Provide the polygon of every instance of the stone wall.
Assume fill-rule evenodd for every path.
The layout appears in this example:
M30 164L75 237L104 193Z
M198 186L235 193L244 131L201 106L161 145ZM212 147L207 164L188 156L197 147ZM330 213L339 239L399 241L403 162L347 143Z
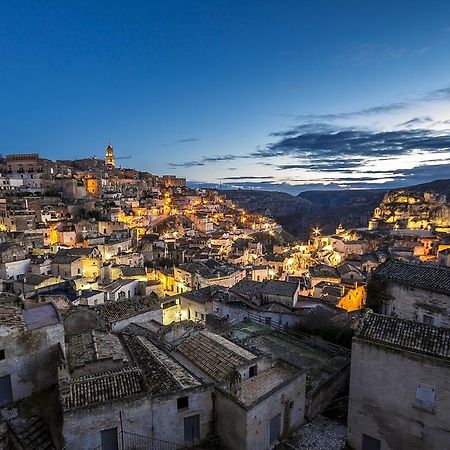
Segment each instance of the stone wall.
M59 353L59 344L64 342L64 331L61 323L31 331L27 331L12 335L2 335L0 338L0 350L5 350L5 359L0 361L0 376L10 375L11 379L12 396L14 401L27 397L57 383L57 360Z
M262 450L274 448L269 439L270 421L274 417L281 413L281 433L284 434L303 423L305 411L305 375L299 373L297 377L282 386L271 394L265 396L250 408L245 408L234 400L227 392L217 391L216 411L217 421L217 432L225 441L231 450L251 450L255 449Z
M191 390L182 391L169 396L150 398L143 396L132 399L126 399L89 408L82 408L64 413L64 420L63 433L68 450L78 450L93 449L101 445L101 430L117 427L119 434L121 430L120 411L122 415L122 426L124 432L180 444L184 444L184 418L198 414L200 418L200 438L205 439L211 431L213 423L212 406L212 385ZM177 409L177 399L188 395L189 401L189 406L181 410ZM147 440L140 439L140 445Z
M411 449L446 449L450 440L450 387L448 381L450 377L450 364L445 361L405 351L400 351L387 346L372 344L355 338L353 342L348 419L348 442L353 450L362 450L362 435L365 434L381 441L381 449L386 450ZM433 386L436 391L436 399L433 413L415 406L417 385Z
M399 318L419 321L423 323L423 314L434 316L434 326L450 327L450 297L446 295L433 292L392 282L388 282L386 288L386 294L390 301L388 307L383 313L389 314L393 313L395 308L395 312Z

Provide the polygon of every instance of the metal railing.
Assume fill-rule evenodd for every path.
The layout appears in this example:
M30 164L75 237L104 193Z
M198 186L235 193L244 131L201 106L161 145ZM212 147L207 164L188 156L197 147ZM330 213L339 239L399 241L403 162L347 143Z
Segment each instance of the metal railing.
M117 435L117 439L107 443L104 443L94 448L94 450L182 450L190 447L184 445L157 439L125 431L118 431Z

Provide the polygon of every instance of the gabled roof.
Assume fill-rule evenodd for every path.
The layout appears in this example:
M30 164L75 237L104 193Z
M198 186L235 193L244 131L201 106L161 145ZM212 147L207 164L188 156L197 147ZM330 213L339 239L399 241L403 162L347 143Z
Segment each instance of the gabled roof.
M179 295L181 296L200 303L206 303L211 301L215 298L217 293L224 292L226 288L219 285L211 285L213 286L208 286L198 290L185 292L185 293Z
M144 393L144 385L141 373L137 367L129 367L115 371L110 371L76 378L69 381L69 395L62 399L64 410L68 410L101 404L107 402L123 399Z
M137 297L133 298L95 306L91 308L97 313L98 317L99 316L108 322L112 323L142 314L146 312L159 309L160 305L157 298L151 296Z
M274 295L286 297L294 297L295 294L298 288L298 284L290 282L277 280L270 280L265 282L262 291L261 291L263 295Z
M450 329L442 328L420 323L415 321L400 319L396 317L386 316L373 313L368 313L364 319L360 329L357 333L357 337L364 340L381 343L404 350L442 358L446 359L450 359Z
M57 256L61 255L80 256L89 256L94 253L98 252L98 250L94 247L78 247L80 248L61 249L60 248L56 254Z
M22 316L21 309L16 306L6 305L0 304L0 328L6 328L12 330L25 331L26 327L26 324Z
M123 338L128 350L131 354L134 360L139 366L145 377L147 388L152 395L160 395L171 394L180 390L202 385L191 373L161 348L159 348L143 335L131 334L122 334Z
M80 260L80 256L57 254L52 258L52 264L71 264L79 260Z
M24 273L26 274L21 274L17 276L17 281L23 282L24 284L31 285L35 286L40 284L45 281L52 279L53 279L57 278L53 276L39 274L29 273Z
M111 333L93 330L89 331L70 335L67 340L69 366L71 370L81 367L88 363L107 359L123 361L126 363L127 359L121 344L117 336Z
M117 279L103 288L104 291L109 292L114 292L121 288L122 287L135 282L135 280L133 279Z
M125 277L142 276L146 276L146 269L143 267L131 267L126 265L122 265L120 268L122 273L122 276Z
M323 264L319 264L309 268L310 276L315 277L339 278L339 274L336 268Z
M428 290L450 295L450 269L423 264L406 262L395 260L389 260L381 266L374 272L373 277L377 279L385 279Z
M221 381L227 378L227 376L239 366L257 358L258 357L245 349L219 335L206 331L201 331L187 338L177 349L180 353L194 364L203 372L215 381Z

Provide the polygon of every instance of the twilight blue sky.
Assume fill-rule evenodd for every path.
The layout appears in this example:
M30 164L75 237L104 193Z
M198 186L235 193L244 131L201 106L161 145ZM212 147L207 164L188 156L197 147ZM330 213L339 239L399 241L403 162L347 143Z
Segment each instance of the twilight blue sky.
M111 140L117 155L132 155L122 164L159 174L173 173L195 181L253 187L278 188L294 192L317 187L375 187L411 184L450 176L450 1L317 0L311 1L292 0L104 1L4 1L0 2L0 154L33 151L52 159L102 155L107 142Z

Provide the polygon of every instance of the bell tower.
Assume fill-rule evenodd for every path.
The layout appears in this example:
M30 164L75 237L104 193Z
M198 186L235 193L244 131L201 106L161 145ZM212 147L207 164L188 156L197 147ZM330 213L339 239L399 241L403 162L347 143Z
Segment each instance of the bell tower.
M115 167L115 159L112 145L109 143L106 148L105 157L105 163L107 168L110 169L114 169Z

